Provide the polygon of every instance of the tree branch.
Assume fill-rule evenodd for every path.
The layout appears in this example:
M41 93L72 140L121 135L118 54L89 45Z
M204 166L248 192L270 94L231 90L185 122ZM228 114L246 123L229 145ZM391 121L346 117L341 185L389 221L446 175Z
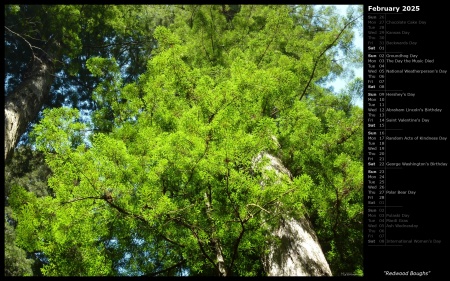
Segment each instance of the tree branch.
M68 201L62 202L59 204L63 205L79 201L89 199L104 199L103 197L93 196L87 196L89 197L80 198L76 198Z
M350 21L345 24L345 25L341 30L333 41L328 45L326 47L319 55L316 59L315 63L309 79L299 99L299 100L303 100L302 99L310 85L315 73L320 59L328 50L332 48L341 36L348 26L361 17L362 15L358 17L357 17Z
M280 20L279 18L277 23L276 30L276 31L272 33L272 37L263 53L260 58L257 64L257 68L258 67L266 53L271 44L275 38L275 37L277 34L278 29L280 24Z
M206 214L211 224L211 228L212 232L210 236L210 239L211 243L214 247L216 253L217 263L216 267L218 268L219 273L223 276L227 276L227 271L225 267L225 263L221 246L219 241L216 236L216 229L214 221L211 215L212 209L211 203L209 202L212 202L212 198L208 196L206 192L204 193L206 208Z
M117 43L113 43L102 45L84 45L84 47L91 48L98 48L98 49L111 47L114 46L126 46L139 45L145 42L146 41L139 41L135 42L127 42Z
M234 246L233 247L233 255L229 267L231 273L232 271L232 269L237 258L239 246L244 234L246 230L244 226L245 223L239 218L239 219L241 226L241 230L239 236L235 242Z
M15 32L8 28L9 27L4 26L4 28L8 30L11 33L17 36L26 42L26 43L29 47L32 53L32 56L34 62L35 57L36 57L33 50L33 47L29 41L19 34Z
M153 277L165 272L167 272L171 270L184 264L186 261L187 260L183 259L181 261L174 265L165 269L159 271L146 275L143 276L148 276Z
M274 204L277 201L282 197L289 193L293 192L295 189L293 188L286 191L279 196L267 202L262 206L264 207L257 206L260 208L254 213L249 215L243 222L245 223L255 216L256 215L263 210L267 211L264 209L268 207L267 206ZM253 204L249 204L247 205L251 205ZM269 213L270 215L270 212Z

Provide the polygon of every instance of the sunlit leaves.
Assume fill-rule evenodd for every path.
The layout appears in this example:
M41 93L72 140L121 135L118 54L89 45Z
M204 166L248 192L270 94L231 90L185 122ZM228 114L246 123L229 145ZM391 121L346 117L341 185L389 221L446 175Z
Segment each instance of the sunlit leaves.
M86 127L84 124L76 122L79 117L78 110L62 107L54 110L44 110L44 115L47 117L41 123L35 126L35 129L32 137L36 139L36 145L38 149L58 153L67 153L71 148L76 147L82 143L83 139L83 131Z
M339 265L340 260L335 251L358 252L357 236L362 230L358 224L362 208L362 111L351 106L347 95L336 96L314 83L334 71L331 60L335 54L329 45L336 39L339 22L330 10L319 11L316 17L313 9L299 7L303 14L292 15L287 6L242 6L230 21L224 14L229 6L205 6L174 7L180 11L173 26L156 28L154 33L158 45L147 65L147 70L136 83L123 83L117 59L94 57L87 60L87 67L100 81L92 94L99 108L93 115L96 130L89 138L90 146L83 146L80 137L84 128L77 121L78 113L64 108L45 112L45 118L35 129L36 146L47 153L47 160L54 173L48 184L55 190L55 197L44 202L30 197L31 204L26 204L28 214L23 213L22 240L27 249L37 248L45 250L52 259L45 272L50 275L75 272L79 275L106 275L123 265L130 274L151 273L171 266L185 259L186 266L179 268L194 275L217 274L217 262L220 254L232 274L251 276L263 274L261 259L270 243L276 243L270 234L285 214L297 217L309 214L331 260ZM351 231L357 246L346 246L341 243L348 233L337 228ZM67 258L72 255L79 258L76 269L68 268ZM128 28L125 23L107 21L117 29L124 33ZM350 96L359 91L359 83L355 82ZM35 227L41 227L43 234L36 234ZM352 32L347 32L344 40L350 40ZM108 269L97 268L104 262ZM19 195L12 201L17 207ZM279 166L271 170L268 165Z

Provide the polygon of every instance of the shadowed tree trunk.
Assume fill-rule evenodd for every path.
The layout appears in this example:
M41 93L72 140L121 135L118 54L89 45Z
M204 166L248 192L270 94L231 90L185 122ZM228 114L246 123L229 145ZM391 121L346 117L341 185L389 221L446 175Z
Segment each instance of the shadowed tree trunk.
M50 88L54 80L54 67L51 58L48 54L39 57L34 55L33 60L22 81L19 85L5 100L5 119L4 130L5 162L11 158L14 149L23 133L26 131L28 124L36 118L45 101L49 96Z

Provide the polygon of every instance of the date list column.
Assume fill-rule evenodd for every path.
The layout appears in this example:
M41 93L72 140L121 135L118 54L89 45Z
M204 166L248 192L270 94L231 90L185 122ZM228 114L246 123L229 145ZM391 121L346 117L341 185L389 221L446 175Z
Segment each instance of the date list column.
M384 34L385 22L385 14L369 14L366 21L368 33L365 49L365 57L367 69L365 69L366 85L365 103L367 107L365 114L365 138L366 146L365 155L366 159L365 186L365 213L367 218L366 241L369 246L384 246L386 241L386 233L385 216L386 212L385 189L385 110L385 66L384 62L385 42Z

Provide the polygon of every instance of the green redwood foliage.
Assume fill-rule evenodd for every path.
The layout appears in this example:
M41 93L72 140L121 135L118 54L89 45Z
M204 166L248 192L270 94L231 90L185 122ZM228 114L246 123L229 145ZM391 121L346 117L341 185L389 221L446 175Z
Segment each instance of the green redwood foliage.
M361 62L361 55L352 48L353 28L361 17L361 10L350 11L348 18L337 16L331 8L316 9L312 6L258 5L187 5L173 7L173 24L155 28L156 49L148 59L145 73L134 82L124 81L116 57L97 57L89 59L85 66L100 80L92 95L99 108L92 114L93 126L82 124L78 110L64 107L44 111L44 118L34 129L32 137L38 150L43 152L52 174L48 181L52 196L39 197L17 185L10 188L10 206L17 211L17 244L27 251L44 253L48 260L42 270L44 275L220 275L222 264L227 275L254 276L265 274L261 259L267 252L270 244L279 242L270 235L282 216L307 216L311 219L334 275L344 272L362 273L363 166L362 109L351 104L351 97L359 94L356 81L348 92L337 95L322 86L324 81L344 72L345 65L334 60L339 52L343 52L349 62ZM262 175L263 162L256 166L252 160L262 151L277 156L292 173L292 178L278 176L275 172Z
M44 94L47 98L43 101L42 108L52 108L64 105L83 110L92 110L97 109L99 105L92 99L92 91L98 84L100 79L92 75L87 66L86 61L93 57L106 57L115 59L121 71L121 76L124 81L129 82L136 80L146 69L146 64L156 43L153 34L155 28L160 25L169 25L173 20L173 6L129 5L28 5L5 5L5 37L5 98L13 96L15 91L30 74L30 69L36 57L44 57L51 60L54 71L52 75L54 80L50 92ZM32 116L31 125L39 121L42 116ZM28 142L26 133L22 137L22 142Z

